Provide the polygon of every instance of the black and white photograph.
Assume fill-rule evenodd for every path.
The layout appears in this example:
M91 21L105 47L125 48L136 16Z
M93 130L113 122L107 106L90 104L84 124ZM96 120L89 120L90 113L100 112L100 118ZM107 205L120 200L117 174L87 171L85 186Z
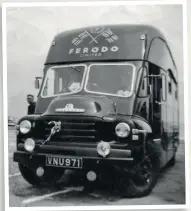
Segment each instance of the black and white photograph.
M123 207L140 209L152 206L156 208L164 207L185 208L187 201L186 171L190 169L185 165L187 157L185 151L187 142L185 132L184 106L185 102L184 79L186 72L184 62L184 3L139 3L128 1L120 4L87 2L59 3L52 4L22 3L5 5L3 9L4 50L3 54L4 64L4 91L7 101L5 145L5 170L8 174L5 180L5 194L7 198L7 207L49 207L58 209L64 207L97 206L101 209L105 207Z

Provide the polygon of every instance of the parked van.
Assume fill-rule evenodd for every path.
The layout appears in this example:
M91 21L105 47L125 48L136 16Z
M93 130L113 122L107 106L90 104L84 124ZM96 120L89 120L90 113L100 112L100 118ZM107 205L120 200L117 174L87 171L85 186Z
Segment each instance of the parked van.
M145 25L106 25L104 26L88 27L67 31L56 35L51 44L44 67L41 86L38 76L35 83L36 88L40 88L36 107L35 114L21 118L17 126L17 150L14 154L14 161L18 162L20 171L24 178L32 185L48 185L58 180L66 169L74 169L81 171L90 184L102 178L112 178L113 183L120 185L122 196L138 197L148 195L156 184L160 169L167 165L174 165L179 141L179 115L178 92L178 78L176 65L166 39L158 29Z

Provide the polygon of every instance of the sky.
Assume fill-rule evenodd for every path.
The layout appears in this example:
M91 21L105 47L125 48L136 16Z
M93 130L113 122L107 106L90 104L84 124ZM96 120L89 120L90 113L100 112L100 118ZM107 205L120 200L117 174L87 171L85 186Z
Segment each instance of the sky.
M31 93L36 96L38 92L34 87L34 80L36 76L42 76L43 67L52 39L57 33L74 28L103 24L150 24L160 29L164 34L169 43L178 68L179 77L180 109L180 119L183 123L184 110L183 105L184 96L183 85L183 78L184 74L183 65L183 33L182 7L179 5L167 5L131 6L124 6L85 6L77 7L42 7L10 8L7 9L7 50L8 104L8 114L19 118L25 115L27 110L26 94Z

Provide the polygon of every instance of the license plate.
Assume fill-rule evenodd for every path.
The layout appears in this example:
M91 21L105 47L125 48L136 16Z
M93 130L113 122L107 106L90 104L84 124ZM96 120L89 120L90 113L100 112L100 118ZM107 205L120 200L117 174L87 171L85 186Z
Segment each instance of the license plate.
M82 158L73 158L58 156L46 156L46 166L62 167L69 168L82 168Z

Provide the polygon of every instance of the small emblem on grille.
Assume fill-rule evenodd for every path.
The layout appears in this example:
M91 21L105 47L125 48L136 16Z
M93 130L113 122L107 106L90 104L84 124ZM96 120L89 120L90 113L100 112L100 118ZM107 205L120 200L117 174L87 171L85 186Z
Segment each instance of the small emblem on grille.
M75 108L74 107L73 104L67 104L65 107L65 109L71 110Z
M85 112L85 109L79 108L74 108L74 105L72 104L68 104L63 108L56 108L55 111L58 112Z

